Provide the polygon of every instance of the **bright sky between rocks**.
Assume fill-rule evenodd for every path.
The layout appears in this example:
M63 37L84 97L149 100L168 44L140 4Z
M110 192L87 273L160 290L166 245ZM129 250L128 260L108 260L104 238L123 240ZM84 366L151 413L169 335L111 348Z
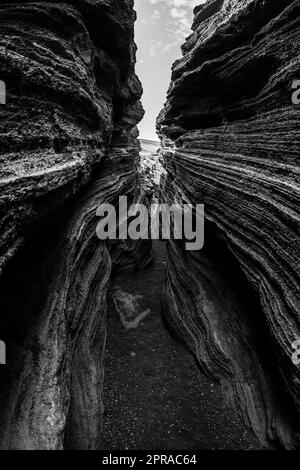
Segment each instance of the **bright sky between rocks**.
M166 99L167 90L170 83L171 75L171 67L174 61L181 56L181 52L180 47L184 40L191 32L190 28L192 23L193 15L193 8L197 5L205 3L207 0L135 0L135 8L138 17L136 25L135 39L138 47L136 71L143 85L144 93L142 100L146 113L144 119L139 125L140 133L140 138L154 140L158 140L155 130L155 121L158 114L162 108Z

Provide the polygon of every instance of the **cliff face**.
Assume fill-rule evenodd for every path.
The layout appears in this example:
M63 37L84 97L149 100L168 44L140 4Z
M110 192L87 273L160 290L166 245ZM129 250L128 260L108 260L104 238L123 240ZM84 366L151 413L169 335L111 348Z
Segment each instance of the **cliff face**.
M143 115L139 99L142 91L140 83L134 73L135 52L133 23L135 18L132 1L93 1L76 0L67 2L8 2L0 7L1 35L0 51L1 77L7 84L7 106L1 106L1 222L1 269L21 244L39 220L57 209L57 201L63 202L75 193L88 181L94 167L103 161L113 132L130 131Z
M7 87L7 106L0 106L0 155L1 165L0 194L0 266L2 273L0 280L1 339L7 343L7 366L1 369L1 405L0 448L38 449L99 448L102 422L103 353L105 338L106 293L113 264L117 270L122 267L118 259L120 250L125 250L127 263L135 267L147 259L147 247L140 250L139 245L127 246L119 244L109 247L96 238L96 209L102 203L117 203L119 194L134 199L137 188L138 145L136 125L144 114L139 100L143 89L135 74L134 13L132 0L75 0L63 2L7 2L0 6L0 54L1 76Z
M178 244L171 242L168 248L168 281L165 293L165 310L169 323L185 341L208 373L222 382L226 391L239 407L241 413L265 446L274 440L288 447L294 447L296 437L293 417L300 422L300 370L292 361L292 343L300 337L299 257L300 253L299 234L299 153L300 145L298 127L300 108L292 104L292 84L299 72L300 16L300 1L274 0L210 0L204 5L196 8L192 34L182 47L183 57L174 64L166 105L158 119L158 129L162 142L162 159L168 174L162 186L164 198L170 202L204 203L206 214L206 248L200 253L185 253Z

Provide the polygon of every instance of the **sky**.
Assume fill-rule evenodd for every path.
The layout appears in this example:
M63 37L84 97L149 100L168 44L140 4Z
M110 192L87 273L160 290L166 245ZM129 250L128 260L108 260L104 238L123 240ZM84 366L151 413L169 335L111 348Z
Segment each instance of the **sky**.
M136 71L143 85L144 93L142 100L146 112L143 121L139 124L140 138L152 140L158 140L155 130L155 121L166 100L166 96L171 78L171 67L174 61L182 56L180 47L183 43L185 38L191 34L191 28L193 17L193 8L197 5L205 3L206 0L135 0L135 9L137 13L137 21L135 27L135 41L138 47Z

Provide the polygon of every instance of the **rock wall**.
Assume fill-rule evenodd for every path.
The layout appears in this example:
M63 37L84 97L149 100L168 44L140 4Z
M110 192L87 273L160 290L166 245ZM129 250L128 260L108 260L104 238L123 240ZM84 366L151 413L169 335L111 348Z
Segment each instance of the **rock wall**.
M162 183L163 197L171 203L178 202L204 203L206 214L206 243L203 252L186 253L176 241L168 244L168 281L165 292L165 313L171 326L193 351L205 371L223 383L225 396L235 402L244 418L259 438L262 446L281 445L290 448L299 445L300 393L300 368L292 362L293 342L300 338L299 254L299 198L300 194L299 163L300 140L298 127L300 108L292 104L292 84L299 76L300 2L290 0L210 0L196 8L192 34L182 47L183 57L174 64L166 103L156 123L162 142L162 160L168 174Z
M114 245L109 246L96 238L96 209L102 202L117 204L119 195L127 195L133 200L138 192L137 172L139 148L136 125L144 114L139 100L143 89L134 72L135 58L133 0L71 0L63 2L7 2L0 5L0 73L7 86L7 106L0 106L0 159L1 163L0 196L0 281L1 339L7 343L7 366L1 368L0 417L0 447L6 449L94 449L100 447L102 419L103 354L106 332L106 294L113 264L118 269L119 252L125 249L127 264L134 267L147 262L148 247Z
M155 199L159 199L160 187L160 183L161 179L165 172L165 171L159 160L160 158L160 148L158 142L154 142L141 139L140 166L139 165L140 182L141 188L146 194L149 198L151 202L155 202Z

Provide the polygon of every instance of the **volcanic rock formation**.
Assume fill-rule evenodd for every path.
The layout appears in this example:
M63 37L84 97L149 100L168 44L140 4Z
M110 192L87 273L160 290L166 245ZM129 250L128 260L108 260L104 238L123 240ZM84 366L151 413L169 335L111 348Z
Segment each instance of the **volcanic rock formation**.
M292 362L293 344L300 336L300 300L299 277L300 273L299 212L300 183L299 176L299 130L300 108L292 104L292 82L299 78L300 16L300 2L289 0L208 0L206 4L196 7L192 33L182 47L183 57L174 64L166 105L158 119L158 131L162 140L162 160L167 173L162 188L164 199L172 203L204 203L206 214L206 248L200 253L186 253L176 241L168 244L168 281L164 297L165 311L170 325L191 349L206 372L222 382L226 394L234 400L244 418L260 439L262 446L278 443L289 448L299 444L300 394L300 368Z
M163 167L160 162L160 157L159 146L158 142L149 141L142 139L140 141L141 145L139 169L140 183L141 188L146 194L153 203L155 199L159 199L160 189L160 183L162 176L165 172Z
M0 155L1 165L0 194L0 241L1 339L7 343L8 365L1 369L1 400L0 447L7 449L26 449L99 448L102 422L103 351L105 339L106 292L112 268L121 269L126 265L133 268L146 263L149 250L146 245L118 243L108 246L96 238L96 209L102 203L117 203L119 195L139 198L137 170L139 150L136 125L144 114L139 100L143 89L134 71L135 57L133 0L67 0L63 2L8 1L0 6L0 52L1 78L7 85L7 106L0 106Z
M284 446L291 449L299 445L300 383L299 368L292 362L292 343L299 338L299 129L300 108L292 104L292 82L299 78L300 0L211 0L195 9L194 31L183 46L183 58L175 63L166 105L157 122L162 142L161 156L149 154L140 166L136 125L144 114L139 100L143 89L134 72L135 58L133 0L69 0L63 1L8 1L0 5L0 71L7 88L6 106L0 105L0 333L7 346L7 365L0 368L0 449L101 449L103 416L103 385L107 292L112 274L145 267L151 259L150 242L98 241L96 209L102 203L118 204L119 196L128 196L130 202L150 203L149 196L172 203L204 203L206 212L206 243L202 252L185 252L185 244L170 240L167 247L167 281L163 295L164 311L171 329L185 342L207 374L222 383L225 397L238 408L241 417L260 440L260 447ZM117 304L131 305L127 320L132 321L137 299L119 290Z

